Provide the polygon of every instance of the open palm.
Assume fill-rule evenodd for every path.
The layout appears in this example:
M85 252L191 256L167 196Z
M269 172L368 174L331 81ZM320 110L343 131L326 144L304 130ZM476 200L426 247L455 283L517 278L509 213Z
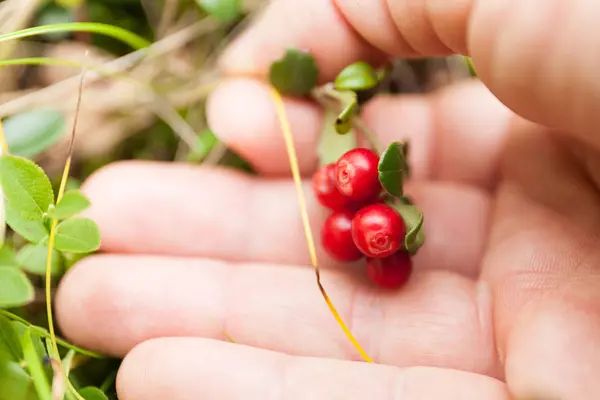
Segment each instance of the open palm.
M72 341L113 355L126 356L117 383L121 399L272 398L325 399L504 399L511 395L590 400L600 391L596 374L600 366L599 191L597 140L588 125L599 121L582 82L573 82L576 110L557 97L559 84L541 90L522 76L537 72L528 66L536 51L518 55L521 69L512 76L496 72L509 63L488 47L495 37L490 22L504 13L521 16L503 20L509 33L537 1L523 2L521 14L506 11L495 1L481 1L477 6L419 5L410 10L404 1L390 2L391 17L398 26L394 39L356 21L357 12L380 14L349 1L327 2L274 1L262 19L225 57L224 68L233 74L264 74L265 66L287 46L311 48L327 74L332 75L351 60L381 57L364 39L396 55L414 51L436 54L447 47L459 51L468 46L485 83L509 106L530 119L561 128L545 128L512 114L481 83L469 82L428 96L380 97L368 103L362 117L384 143L409 138L414 175L407 190L425 214L426 243L415 259L415 272L406 288L384 293L360 277L361 268L335 264L320 250L324 286L360 343L379 365L351 361L361 360L331 316L315 286L283 142L265 84L251 78L232 78L214 92L208 110L213 130L262 172L260 179L217 168L134 162L115 164L96 174L85 186L94 206L89 213L101 226L105 254L82 261L62 282L57 300L59 323ZM318 106L289 98L285 100L304 174L309 175L316 166L315 144L322 118ZM318 229L326 213L311 196L309 200L313 229ZM449 28L466 26L464 15L470 15L470 28L481 33L471 40ZM295 23L278 37L271 34L289 12ZM437 28L436 38L421 18L426 14ZM410 11L414 17L411 25L397 15ZM350 22L363 38L350 30L340 15ZM237 344L226 343L225 331ZM316 33L328 31L327 42Z

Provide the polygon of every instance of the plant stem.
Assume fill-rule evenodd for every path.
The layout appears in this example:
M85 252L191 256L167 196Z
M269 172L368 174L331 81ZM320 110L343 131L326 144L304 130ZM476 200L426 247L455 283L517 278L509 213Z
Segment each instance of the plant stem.
M337 91L331 83L315 88L312 94L314 99L320 103L324 107L335 110L337 112L342 112L344 108L344 104L348 101L342 92ZM352 117L352 124L362 132L363 136L374 150L380 155L383 149L376 135L369 129L361 118L357 115Z
M272 87L271 92L275 105L276 111L282 130L289 159L293 178L295 183L302 221L312 264L315 272L318 287L326 303L335 319L347 337L365 361L372 363L373 361L354 337L336 309L325 290L321 282L319 269L317 261L315 245L310 225L305 198L303 193L300 173L297 158L290 126L285 111L283 101L279 93Z
M46 338L50 338L48 331L41 327L32 324L28 321L6 310L0 309L0 314L12 320L17 321L29 327ZM105 357L97 353L90 351L69 343L65 340L58 337L56 339L57 343L63 347L74 351L80 354L94 358L99 359L104 359Z

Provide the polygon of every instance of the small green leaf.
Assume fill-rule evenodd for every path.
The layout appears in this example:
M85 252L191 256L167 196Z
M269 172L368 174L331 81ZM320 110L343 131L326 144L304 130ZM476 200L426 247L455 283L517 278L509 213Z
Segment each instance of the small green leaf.
M98 226L93 220L86 218L73 217L61 222L57 227L55 242L55 248L61 251L76 253L88 253L97 250L100 246L100 234Z
M47 246L40 244L29 244L22 247L17 255L18 264L23 270L32 274L44 276L46 272L46 267L48 248ZM55 249L54 248L51 263L51 272L52 276L60 275L64 271L63 264L64 266L63 258L60 252Z
M108 398L99 388L91 386L89 386L80 390L79 392L82 397L87 400L108 400Z
M4 128L6 140L11 153L13 155L31 158L42 152L58 142L66 132L66 124L64 118L60 112L50 109L39 109L21 113L6 119L4 122Z
M50 181L42 169L32 161L22 157L7 155L0 156L0 183L4 191L4 195L7 200L9 206L20 215L23 219L30 220L40 220L50 204L54 202L54 195Z
M318 154L321 166L335 162L341 156L348 151L356 147L357 143L355 132L351 131L347 134L343 135L338 134L333 126L338 116L333 111L325 110L322 128L317 149Z
M16 258L16 254L14 250L10 245L5 243L0 249L0 266L17 266Z
M25 274L21 271L13 267L0 267L0 308L9 308L16 307L28 304L34 299L34 289L31 283Z
M27 364L27 368L31 375L35 387L40 400L51 400L51 390L44 367L43 367L42 362L34 346L33 337L31 328L27 328L21 338L21 343L23 350L25 360Z
M272 85L283 95L300 96L307 95L317 85L319 72L315 59L310 53L304 52L294 49L288 49L282 59L271 64L269 75L269 79Z
M32 379L22 366L13 361L5 359L0 354L0 400L39 400L39 398L36 394Z
M46 350L42 342L42 336L37 330L44 330L41 328L36 326L31 328L19 321L11 321L11 323L17 332L21 341L26 331L30 328L31 334L31 339L35 350L37 354L39 359L43 359L47 354ZM46 369L48 378L50 376L51 368L48 366Z
M9 319L4 316L0 316L0 348L6 349L11 356L13 362L19 362L23 359L23 354L20 341L19 336L17 332Z
M397 142L392 142L381 156L378 167L380 183L387 192L393 196L400 197L403 195L403 188L404 182L408 174L408 166L406 158L408 147L404 144Z
M370 65L365 62L360 61L352 64L344 68L336 77L334 83L335 88L339 90L352 90L350 91L366 90L375 87L379 82L377 73Z
M68 218L81 212L88 208L91 204L87 197L78 190L72 190L65 192L65 193L55 208L48 212L49 216L61 220Z
M6 221L10 228L27 240L34 243L38 243L47 238L49 233L42 220L27 220L23 218L7 204L6 211Z
M225 22L228 22L237 19L242 13L242 5L240 0L196 0L197 4L209 14L218 20Z
M338 134L345 134L351 130L352 126L352 119L358 112L357 95L353 92L347 91L345 92L339 92L338 97L342 100L343 110L338 116L336 120L334 125L335 129Z
M395 208L402 217L406 226L405 247L408 252L412 255L416 254L417 252L424 243L425 239L425 233L423 227L423 223L424 219L423 214L417 207L411 204L401 203L403 204L389 204Z

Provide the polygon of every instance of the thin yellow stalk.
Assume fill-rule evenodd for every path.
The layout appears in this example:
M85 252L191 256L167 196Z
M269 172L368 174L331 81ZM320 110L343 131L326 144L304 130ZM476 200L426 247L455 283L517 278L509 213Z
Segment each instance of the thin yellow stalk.
M326 292L321 282L314 241L310 225L305 198L303 193L301 180L296 153L290 126L287 118L283 101L280 95L276 90L272 88L271 92L274 102L276 111L281 127L290 163L293 178L295 183L304 231L307 242L312 265L315 271L316 278L318 287L329 309L344 333L365 361L370 363L374 362L371 358L365 351L354 337L334 306Z

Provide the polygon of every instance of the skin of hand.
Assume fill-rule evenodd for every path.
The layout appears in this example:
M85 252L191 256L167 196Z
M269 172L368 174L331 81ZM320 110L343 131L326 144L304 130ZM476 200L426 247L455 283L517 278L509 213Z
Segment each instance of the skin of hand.
M336 0L280 0L272 2L252 27L236 40L220 63L229 78L212 94L208 107L209 122L215 133L262 172L258 178L219 168L125 161L104 168L84 184L93 204L88 214L101 226L104 253L81 261L62 281L57 296L57 320L68 338L78 344L124 358L117 380L119 399L404 399L596 399L600 390L600 206L600 111L600 36L596 34L600 2L585 0ZM318 251L325 286L349 327L377 364L363 363L337 325L315 287L284 144L265 81L268 66L289 47L312 50L327 81L353 60L378 62L390 56L440 56L456 53L471 55L482 82L467 82L430 94L375 98L363 110L363 117L384 143L407 138L412 142L411 164L415 173L407 190L424 211L428 239L415 261L415 273L406 287L393 293L375 290ZM315 146L323 114L316 105L302 100L285 99L303 174L308 177L317 164ZM326 215L305 185L314 230ZM237 342L228 344L223 330Z

